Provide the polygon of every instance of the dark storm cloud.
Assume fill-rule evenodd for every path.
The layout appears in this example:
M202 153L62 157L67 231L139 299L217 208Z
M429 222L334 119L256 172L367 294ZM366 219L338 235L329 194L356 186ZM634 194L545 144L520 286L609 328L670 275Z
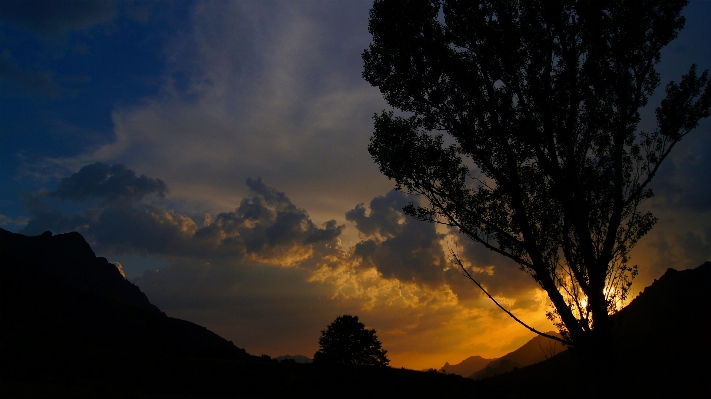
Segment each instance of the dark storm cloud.
M155 193L161 195L168 190L163 181L144 176L136 177L135 172L120 165L109 166L97 163L83 167L78 173L61 180L58 188L46 196L79 201L89 198L109 199L121 201L103 201L98 206L67 215L60 210L48 206L43 195L35 194L26 196L25 203L32 217L23 231L24 234L39 234L47 229L57 233L75 230L85 235L99 251L106 251L116 255L131 254L212 259L232 259L247 258L259 262L287 265L297 264L312 255L314 243L320 245L334 241L341 233L345 226L337 226L335 221L328 221L321 229L311 221L306 211L295 206L284 193L265 185L261 179L248 179L251 195L243 199L235 211L222 213L213 218L207 215L204 226L200 227L188 216L140 201L146 194Z
M406 219L402 211L402 209L411 202L415 201L416 197L409 197L399 191L393 190L383 196L379 196L372 199L369 206L371 212L366 217L366 209L363 203L356 205L356 207L346 213L346 220L356 222L356 227L364 236L378 236L383 238L392 237L402 231Z
M245 238L247 249L252 252L258 252L265 248L293 243L306 244L322 241L330 241L336 238L345 226L336 226L336 220L331 220L325 224L325 229L319 229L310 219L305 210L296 207L285 194L265 185L261 179L254 180L250 178L246 180L248 186L255 195L251 197L243 199L236 212L218 214L214 224L226 230L229 228L234 229Z
M418 197L408 196L401 192L392 190L387 195L374 198L369 204L370 213L362 203L346 213L347 220L355 222L363 240L355 245L353 255L362 260L362 267L374 266L386 278L393 278L405 282L412 282L432 287L447 285L462 299L477 298L482 294L474 284L465 278L457 265L453 263L449 251L453 250L458 257L470 266L468 270L476 278L485 285L491 294L515 299L514 308L537 306L538 302L529 300L529 292L537 286L530 276L524 272L512 261L487 249L483 246L454 231L449 231L456 239L456 243L443 234L436 231L435 224L419 221L405 215L401 208L412 202L418 203Z
M114 17L116 10L114 2L109 0L77 0L67 1L45 0L5 0L0 3L0 21L20 26L35 32L43 36L48 36L72 30L81 30L97 24L109 22Z
M98 249L119 255L128 254L180 256L178 255L194 256L208 251L208 248L201 246L202 242L192 239L197 227L193 221L188 217L169 210L165 210L151 206L135 206L122 205L118 206L108 206L96 211L97 215L85 227L77 226L77 230L89 237L91 241L95 242ZM239 248L228 248L234 251L223 251L240 253Z
M442 272L447 262L442 251L439 241L443 236L436 233L434 225L417 221L408 221L400 233L394 237L383 241L377 250L370 256L370 260L375 264L385 277L395 277L402 281L422 282L435 285L442 280Z
M335 219L324 224L325 228L318 228L310 219L306 211L295 206L284 193L267 186L261 179L254 180L250 178L247 183L253 195L243 199L238 207L234 212L220 213L212 220L208 221L208 225L198 230L195 236L201 239L221 243L218 245L233 245L236 239L248 254L269 254L269 257L278 257L280 251L283 255L290 249L302 247L315 243L332 241L340 235L344 226L337 226ZM222 236L228 237L219 242Z
M375 266L385 278L394 278L404 282L412 282L432 286L443 285L443 269L448 265L439 241L445 236L436 232L435 225L418 221L404 215L402 208L411 202L418 202L417 197L408 196L398 191L392 190L387 195L374 198L370 203L370 213L366 216L366 209L362 203L346 213L347 220L355 222L357 228L365 239L355 245L354 256L361 257L364 266Z
M71 176L61 180L57 188L48 195L65 200L81 201L92 198L111 201L118 199L128 199L134 201L140 200L146 195L154 193L163 198L167 190L167 186L162 180L149 178L144 175L137 177L135 172L122 165L111 165L99 162L83 167Z

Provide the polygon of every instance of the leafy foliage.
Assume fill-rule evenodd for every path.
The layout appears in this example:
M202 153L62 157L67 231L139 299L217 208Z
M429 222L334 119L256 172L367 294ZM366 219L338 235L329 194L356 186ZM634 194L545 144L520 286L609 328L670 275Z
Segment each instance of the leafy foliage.
M566 343L593 351L609 342L611 315L626 297L638 267L629 264L629 251L657 222L652 213L640 211L640 204L653 195L650 182L674 146L710 114L711 94L708 71L698 74L694 64L678 83L668 83L665 98L656 110L657 127L650 131L639 130L640 113L661 80L654 67L660 60L660 50L676 37L685 20L680 14L686 0L599 1L377 0L371 10L369 29L374 39L363 55L365 80L379 88L389 105L404 112L398 115L385 111L375 117L375 130L368 149L383 174L396 181L397 188L426 197L428 206L406 206L405 212L421 220L448 225L495 252L514 260L546 291L554 307L548 317L557 322Z
M314 354L314 364L326 364L372 366L386 366L390 363L386 356L387 351L383 349L374 329L366 329L363 323L359 322L357 316L344 315L336 318L321 334L319 341L320 350Z

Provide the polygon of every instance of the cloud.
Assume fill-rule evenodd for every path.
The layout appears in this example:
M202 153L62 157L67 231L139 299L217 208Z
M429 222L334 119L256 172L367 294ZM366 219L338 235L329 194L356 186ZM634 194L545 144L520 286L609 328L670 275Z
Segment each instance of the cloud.
M370 41L367 25L369 4L365 2L337 3L325 2L199 2L190 12L189 25L165 46L166 68L160 92L134 104L117 107L113 114L115 140L97 149L60 162L73 168L93 162L121 163L162 178L171 187L171 197L193 207L181 211L217 213L232 205L231 198L241 198L247 194L246 186L231 184L251 176L259 176L288 193L293 200L310 211L313 219L320 222L343 217L343 211L359 201L365 201L389 189L391 184L379 172L366 150L372 127L372 111L386 106L379 92L362 79L360 54Z
M48 194L51 197L67 200L81 201L93 198L109 201L120 199L127 199L133 201L141 200L146 195L154 193L163 198L167 190L167 186L162 180L149 178L144 175L137 177L134 171L128 169L123 165L112 165L98 162L83 167L76 173L69 177L62 179L56 189Z
M47 0L6 0L0 3L0 21L17 25L30 30L42 36L51 36L73 30L82 30L94 25L108 22L114 17L116 10L114 2L109 0L77 0L66 2Z
M48 229L57 232L77 230L84 234L97 251L115 255L134 254L168 259L171 266L156 272L148 272L136 280L163 298L165 305L180 312L186 311L181 303L187 300L210 304L221 303L232 289L230 284L247 277L240 270L246 268L257 274L266 265L292 266L302 270L299 284L323 284L319 290L326 298L339 303L350 303L354 309L371 310L379 306L413 309L441 309L459 306L480 306L481 293L449 263L442 245L445 234L437 232L434 225L413 220L402 213L402 206L418 198L394 191L371 200L369 214L361 204L348 213L348 218L356 222L363 239L351 250L341 249L338 238L345 227L332 220L319 227L310 219L308 213L294 204L285 193L268 186L260 179L247 179L250 194L242 200L234 211L205 216L201 227L188 215L160 207L161 202L146 203L141 201L143 195L127 195L125 201L104 201L93 207L71 214L49 207L44 200L61 191L63 198L81 200L90 196L114 198L112 193L126 193L125 187L135 183L135 173L131 169L119 168L123 176L134 176L134 179L123 179L124 185L113 183L101 188L101 182L108 181L107 165L93 164L61 181L58 188L45 195L41 193L26 197L27 206L33 216L24 232L38 234ZM488 266L502 281L491 284L493 293L505 294L500 300L512 309L538 309L542 303L528 284L507 281L508 276L492 266ZM525 274L515 270L519 277L528 278ZM488 309L495 316L499 310ZM140 181L159 181L147 178Z
M122 277L126 278L126 275L123 269L123 265L119 262L113 261L114 262L109 262L111 263L114 265L115 265Z
M370 203L370 212L367 216L365 208L362 203L346 213L346 219L354 222L364 240L355 246L354 255L361 258L365 266L374 266L386 278L394 278L404 282L413 282L430 286L438 286L444 283L443 272L448 262L444 255L440 242L445 236L437 232L434 224L420 222L404 215L402 208L411 202L419 203L419 198L412 196L408 196L398 191L392 190L387 195L374 198Z
M322 228L318 228L310 219L305 210L296 207L283 193L265 185L261 179L248 179L247 183L253 195L242 200L235 212L220 213L214 219L210 218L207 225L196 232L195 236L202 240L214 240L219 248L229 245L241 246L246 254L256 260L267 263L276 263L284 265L294 265L312 256L312 244L334 242L341 233L344 226L337 226L335 220L327 221Z
M38 235L45 231L51 231L55 233L61 233L80 230L88 225L91 220L91 212L84 211L71 215L66 215L58 208L47 205L44 200L45 196L41 193L33 193L29 194L24 194L21 196L24 203L30 214L30 217L27 223L20 233L28 235Z
M346 213L346 219L355 223L361 239L354 247L353 256L361 261L360 266L364 268L374 267L385 279L395 279L403 283L412 283L432 289L445 287L462 302L481 298L483 294L472 282L464 278L460 269L453 261L450 251L454 251L471 274L482 283L490 293L507 303L511 309L538 306L540 301L531 301L531 292L539 286L512 261L489 250L452 229L443 228L438 231L435 224L418 221L404 214L402 210L409 203L419 204L419 198L393 190L384 195L373 198L369 205L370 213L362 203Z
M407 196L401 192L392 190L384 196L379 196L372 199L369 205L370 213L366 216L366 209L363 203L356 205L355 209L349 210L346 214L346 219L356 223L356 227L364 237L372 236L384 239L393 237L403 230L406 220L402 210L407 205L411 202L417 201L417 197Z
M345 226L338 226L335 220L327 221L321 229L313 223L306 211L295 206L285 194L268 186L260 179L247 179L251 195L243 199L235 211L221 213L214 217L207 215L201 228L190 216L161 207L160 201L152 204L140 201L148 194L155 193L161 198L168 188L161 180L143 176L137 177L134 171L123 166L96 163L83 167L70 177L62 179L56 189L46 194L40 193L25 196L25 203L32 216L22 233L38 234L48 229L56 233L75 230L83 234L100 251L106 251L114 255L133 254L175 257L184 256L205 259L250 259L254 261L285 266L295 265L312 256L315 246L330 245L336 241ZM53 208L46 203L45 198L78 201L94 198L102 200L98 205L67 215L57 207Z
M696 130L678 144L664 162L652 183L655 197L642 204L642 211L651 211L659 220L651 232L641 239L632 252L632 263L640 265L640 272L634 283L633 291L638 292L658 278L670 267L679 270L696 267L705 261L711 260L711 238L707 233L711 228L711 180L707 171L711 166L711 122L708 118L701 121Z

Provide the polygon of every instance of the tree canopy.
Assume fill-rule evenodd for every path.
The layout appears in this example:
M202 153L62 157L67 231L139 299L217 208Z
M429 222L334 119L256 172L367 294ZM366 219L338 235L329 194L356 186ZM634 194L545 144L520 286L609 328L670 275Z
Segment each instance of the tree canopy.
M666 84L666 95L656 109L656 127L640 130L640 112L661 81L655 67L660 61L660 50L676 37L685 23L680 13L687 0L558 0L495 1L375 0L368 25L374 40L363 54L365 80L380 89L387 103L400 112L385 111L375 116L375 129L368 149L383 174L396 181L397 188L426 197L427 205L409 205L404 212L421 220L446 224L486 247L517 262L547 293L553 308L547 315L557 323L566 343L592 353L610 344L611 315L626 297L638 268L629 262L629 251L657 222L653 214L640 210L641 203L653 195L649 184L674 146L695 128L701 118L709 117L711 98L708 70L699 74L693 64L679 82ZM460 261L463 273L475 280Z
M319 340L320 349L314 354L314 364L323 364L352 365L365 366L386 366L390 363L386 356L387 350L383 349L374 329L366 329L364 324L358 321L358 316L344 315L336 318L326 329L322 331Z

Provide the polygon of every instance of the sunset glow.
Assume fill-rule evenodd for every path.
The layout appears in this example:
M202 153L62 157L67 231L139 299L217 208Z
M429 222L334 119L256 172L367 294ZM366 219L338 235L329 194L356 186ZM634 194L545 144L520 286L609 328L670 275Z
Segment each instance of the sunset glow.
M375 113L388 108L380 92L363 80L361 54L372 39L367 29L370 1L192 1L178 2L107 2L82 18L36 14L38 20L64 19L43 25L22 16L0 16L0 228L28 235L79 231L99 256L106 257L165 314L200 324L252 354L314 356L320 332L340 314L358 315L367 328L375 328L393 366L420 370L458 363L470 356L499 357L526 343L535 335L500 311L453 263L451 251L497 300L529 325L543 332L556 329L545 313L552 309L544 291L515 263L476 244L453 229L406 218L402 207L423 200L394 190L394 184L380 173L367 151ZM674 151L655 179L655 196L643 205L660 219L655 227L631 252L631 261L640 271L626 303L668 268L687 269L711 259L711 122L707 118ZM667 82L680 76L692 62L711 70L711 1L692 1L685 10L686 28L662 54L660 87L641 115L645 130Z

